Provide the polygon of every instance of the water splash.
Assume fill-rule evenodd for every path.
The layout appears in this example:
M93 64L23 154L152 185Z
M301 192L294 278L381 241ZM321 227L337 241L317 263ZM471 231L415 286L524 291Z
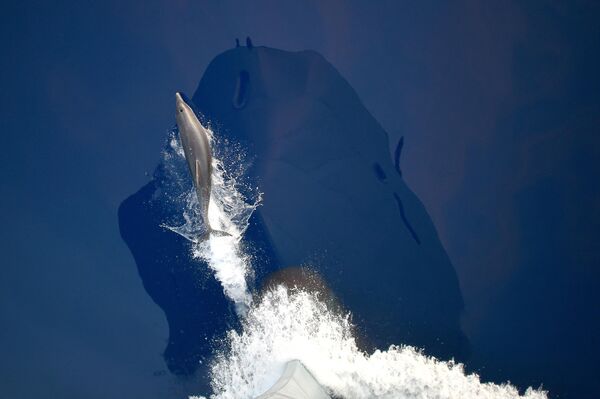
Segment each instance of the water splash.
M211 235L207 240L195 243L193 247L193 256L206 262L223 288L225 295L233 301L238 315L244 315L247 311L252 302L252 298L248 290L246 278L249 273L249 257L243 254L239 247L239 242L235 236L221 236Z
M260 203L261 195L257 189L251 187L245 179L247 167L243 150L238 146L226 141L218 142L210 128L208 128L210 142L213 149L212 172L212 188L208 216L210 225L215 229L226 232L229 236L210 235L209 239L202 241L198 240L206 231L206 223L202 219L200 205L190 177L184 153L176 128L169 133L167 148L163 152L162 170L164 174L164 190L159 194L160 200L176 209L162 226L188 239L192 245L192 256L196 259L203 261L207 264L223 287L225 295L234 302L238 314L244 314L252 302L246 279L251 276L250 257L245 255L241 249L241 240L253 212Z
M253 398L263 393L273 385L281 374L287 361L298 358L332 396L349 399L376 398L485 398L504 399L521 397L515 387L508 384L499 385L481 382L476 374L465 375L463 365L452 362L443 362L427 356L410 346L392 346L386 351L377 351L370 356L359 350L351 333L352 329L348 316L334 314L313 294L298 290L290 291L280 286L264 294L262 300L253 306L242 321L242 332L230 331L226 340L227 346L216 357L212 365L212 375L213 399ZM546 392L528 388L522 397L532 399L548 398Z

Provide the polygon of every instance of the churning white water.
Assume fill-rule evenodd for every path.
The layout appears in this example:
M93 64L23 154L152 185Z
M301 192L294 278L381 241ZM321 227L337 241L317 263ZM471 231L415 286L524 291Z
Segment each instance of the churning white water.
M221 284L226 295L235 303L242 327L239 331L231 330L216 353L211 365L211 383L213 390L212 399L251 399L265 392L278 380L288 360L299 359L320 383L332 396L340 398L408 398L412 399L439 398L485 398L504 399L520 397L518 390L509 384L482 383L476 374L466 375L462 365L429 357L412 347L399 345L369 355L360 351L353 336L349 315L341 315L331 311L315 294L300 290L289 290L280 286L262 294L262 298L253 304L246 280L252 273L250 258L244 252L240 244L249 219L261 200L257 190L254 200L248 200L239 189L245 168L242 153L239 148L229 153L218 153L222 149L211 135L211 140L217 153L213 160L212 192L209 217L212 228L228 232L230 236L212 235L208 240L198 241L205 231L198 202L176 132L171 132L170 143L163 157L168 193L161 193L159 199L179 207L178 223L164 223L165 227L191 240L193 257L204 261ZM522 398L548 398L545 391L528 388Z
M287 361L298 358L328 392L333 396L343 398L421 398L485 398L504 399L520 397L516 388L507 384L499 385L481 382L476 374L466 375L461 364L441 361L424 355L414 348L407 346L392 346L386 351L377 351L369 356L358 349L352 331L348 316L333 314L315 295L300 290L290 291L280 286L265 294L260 302L253 305L242 322L242 332L230 331L227 338L227 347L217 354L212 365L212 383L215 399L232 399L253 398L263 393L273 385L281 374ZM523 393L525 398L547 398L546 392L529 388Z

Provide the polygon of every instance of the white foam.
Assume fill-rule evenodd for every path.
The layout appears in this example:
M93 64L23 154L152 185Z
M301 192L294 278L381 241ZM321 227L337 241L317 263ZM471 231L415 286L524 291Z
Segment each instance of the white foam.
M212 234L207 241L196 243L193 248L193 256L203 260L207 263L217 279L223 287L225 295L233 301L236 307L236 311L238 315L244 315L253 300L248 290L246 279L248 272L248 267L249 259L241 253L239 246L239 242L235 236L219 236Z
M476 374L465 375L462 365L438 360L424 355L409 346L392 346L386 351L377 351L371 355L360 352L352 335L349 318L330 313L325 305L312 295L302 291L290 293L281 286L265 294L261 302L252 307L242 322L243 326L241 332L229 331L227 345L216 357L212 365L212 384L214 392L213 399L253 398L263 393L279 378L286 362L298 358L320 383L333 395L344 398L483 398L505 399L520 397L517 389L509 384L499 385L481 382ZM529 388L523 393L525 398L547 398L546 392Z

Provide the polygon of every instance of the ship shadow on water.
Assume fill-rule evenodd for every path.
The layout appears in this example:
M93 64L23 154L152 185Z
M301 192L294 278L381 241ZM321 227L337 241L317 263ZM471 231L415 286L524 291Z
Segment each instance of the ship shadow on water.
M264 194L263 204L253 212L241 243L252 264L250 290L256 295L263 288L282 283L318 291L332 309L341 312L351 312L359 347L368 352L395 344L413 345L438 358L465 360L469 354L468 342L459 325L463 302L455 271L423 206L402 179L399 160L402 143L396 148L394 160L390 155L386 133L364 107L351 87L328 62L314 52L286 52L262 47L246 48L242 47L223 53L211 62L192 100L204 120L212 122L216 133L244 147L253 162L246 174ZM132 253L146 291L165 313L169 326L169 337L164 357L169 370L176 375L189 376L205 366L226 332L241 327L233 305L224 295L222 287L202 261L191 257L190 241L163 226L177 210L175 204L155 200L161 192L170 188L164 165L158 166L151 181L122 203L119 210L120 233Z

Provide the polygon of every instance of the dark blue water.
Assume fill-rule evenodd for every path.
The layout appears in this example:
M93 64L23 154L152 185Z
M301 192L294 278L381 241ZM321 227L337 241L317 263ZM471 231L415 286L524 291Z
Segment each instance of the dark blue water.
M327 262L319 245L321 233L297 240L295 215L284 205L299 197L307 201L306 221L318 219L312 210L328 209L337 214L353 213L347 220L369 222L360 206L364 193L382 198L372 214L387 215L388 221L372 223L366 231L349 222L338 229L355 238L336 241L366 267L345 269L340 261L323 270L334 289L354 309L371 341L364 346L380 346L404 334L406 342L430 346L432 352L447 357L459 347L469 369L479 371L485 380L511 381L520 387L545 385L554 397L596 397L598 347L598 190L599 62L598 6L593 2L556 3L512 2L493 4L420 2L416 4L347 2L330 7L320 2L224 5L220 2L174 5L156 1L143 8L128 2L76 3L5 2L0 14L2 35L0 113L6 148L0 160L0 201L3 212L0 319L6 348L0 367L0 391L12 397L178 397L202 391L193 385L203 374L190 375L211 346L191 337L209 338L239 324L212 275L191 272L187 259L172 258L172 253L190 253L187 242L155 228L160 219L173 217L166 209L144 209L145 198L160 184L153 176L173 117L173 92L193 89L214 57L250 34L257 50L262 44L290 50L316 49L348 80L367 109L388 134L391 164L382 155L361 159L374 148L353 150L340 139L320 141L323 152L294 154L291 146L275 147L273 139L256 133L262 130L294 135L285 120L312 133L319 124L340 132L353 127L336 125L347 109L325 100L310 110L301 102L262 117L256 108L244 121L231 116L252 108L253 99L287 101L281 92L256 93L257 75L250 68L225 70L206 97L193 96L203 113L214 121L217 134L230 136L255 153L265 150L271 154L252 173L266 192L278 193L280 172L292 177L299 188L303 175L327 163L317 154L357 155L356 171L345 173L330 163L331 176L351 175L365 183L348 192L348 181L319 176L336 201L322 201L286 190L264 204L278 204L257 214L246 234L266 266L258 261L253 289L272 270L312 253L311 263ZM404 242L388 275L371 280L375 263L358 250L362 237L383 237L369 244L378 261L389 257L387 237L378 228L386 225ZM424 245L437 241L425 231L437 231L442 244L438 249L429 269L401 268L408 252L414 266ZM395 306L396 314L370 303L408 300L393 289L401 284L417 306ZM117 221L119 206L128 211L130 249L122 239ZM259 86L281 78L282 66L274 66L259 75ZM425 211L411 207L411 194L398 181L399 166L405 183L425 206ZM315 113L336 117L300 126L302 118ZM307 251L297 251L280 238L293 233L289 241L304 242ZM285 87L297 97L305 86L296 81ZM237 77L245 69L249 78L236 93ZM339 220L321 216L323 226L336 226ZM282 67L295 74L305 66L300 64ZM397 162L396 145L402 135L405 139ZM435 344L436 331L444 331L443 344ZM149 257L168 261L174 273ZM271 163L278 159L292 160L292 166ZM239 59L233 66L252 65L251 60ZM429 215L435 226L422 228Z

